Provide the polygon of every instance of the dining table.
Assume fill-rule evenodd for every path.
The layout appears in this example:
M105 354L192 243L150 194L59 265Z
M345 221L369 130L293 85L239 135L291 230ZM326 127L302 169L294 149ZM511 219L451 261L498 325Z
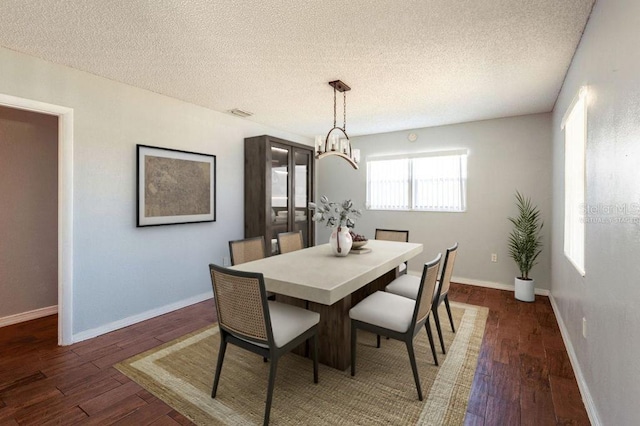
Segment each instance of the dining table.
M349 310L368 295L378 291L384 291L385 286L398 276L399 265L422 252L424 245L416 243L376 240L369 240L364 248L359 251L352 251L346 256L335 256L329 244L318 245L233 266L232 269L263 274L266 290L275 294L278 302L287 303L320 313L318 355L319 362L343 371L350 366L350 327ZM308 347L300 346L295 352L302 355L308 354Z

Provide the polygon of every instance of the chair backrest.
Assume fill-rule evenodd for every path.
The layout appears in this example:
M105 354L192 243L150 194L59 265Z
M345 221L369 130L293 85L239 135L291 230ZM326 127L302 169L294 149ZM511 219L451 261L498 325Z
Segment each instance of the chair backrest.
M295 231L293 232L279 233L277 236L279 250L281 254L287 253L298 250L302 249L304 246L303 239L301 231Z
M423 271L417 296L413 320L413 325L420 323L426 319L431 311L436 291L436 285L441 259L442 257L440 252L437 257L424 265Z
M452 275L456 256L457 256L458 243L456 242L453 246L447 249L445 257L443 263L442 272L440 280L440 287L438 290L438 297L448 294L450 286L450 282Z
M241 240L229 241L229 247L232 265L236 265L259 259L265 258L266 256L264 237L260 236Z
M396 230L380 229L376 229L374 238L377 240L381 240L403 242L409 242L409 230Z
M263 344L270 344L273 340L266 292L263 275L259 273L253 273L233 270L210 264L210 271L219 326L224 330L243 339Z

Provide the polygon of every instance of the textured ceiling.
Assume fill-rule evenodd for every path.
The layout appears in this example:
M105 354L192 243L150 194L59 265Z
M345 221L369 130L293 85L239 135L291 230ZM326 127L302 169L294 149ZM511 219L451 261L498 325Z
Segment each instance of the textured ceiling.
M333 93L327 82L339 78L352 87L347 96L347 133L357 135L551 111L594 0L333 0L311 1L289 0L129 0L1 0L0 5L0 45L21 52L223 112L237 107L255 113L248 119L308 137L327 132L332 125Z

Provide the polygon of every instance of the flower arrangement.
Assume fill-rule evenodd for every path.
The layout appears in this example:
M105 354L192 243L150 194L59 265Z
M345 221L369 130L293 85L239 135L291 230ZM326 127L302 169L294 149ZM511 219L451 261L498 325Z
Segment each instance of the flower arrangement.
M360 217L362 213L361 210L353 208L353 203L350 199L342 201L341 203L334 202L330 202L326 196L322 196L319 205L310 201L308 208L315 212L312 217L312 221L322 222L326 222L326 226L331 227L344 227L353 228L355 225L355 218Z

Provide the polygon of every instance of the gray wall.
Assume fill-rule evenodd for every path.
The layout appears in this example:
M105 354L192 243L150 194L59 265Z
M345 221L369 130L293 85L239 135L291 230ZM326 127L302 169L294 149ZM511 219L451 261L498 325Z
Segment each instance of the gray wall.
M57 140L58 123L57 117L0 107L0 318L41 308L57 305L58 284L57 275Z
M243 238L243 138L267 133L301 143L310 141L253 122L210 110L5 49L0 49L0 93L74 108L73 207L74 243L73 266L73 335L212 291L207 265L212 262L221 264L223 256L228 256L228 240ZM136 143L217 155L217 222L140 228L135 228L136 194Z
M584 378L602 423L606 425L637 425L640 418L640 334L637 329L640 322L640 212L640 184L638 167L640 163L640 61L639 49L640 4L637 0L597 1L553 112L554 204L553 223L552 292ZM586 223L585 277L580 276L563 254L564 206L564 135L560 128L561 119L581 85L589 85L586 164L586 202L597 210L591 217L603 223ZM628 206L631 211L606 213L606 207ZM582 337L582 317L587 318L587 338ZM621 223L625 219L636 223Z
M445 150L464 148L468 149L468 210L463 213L363 211L363 217L357 221L356 231L372 238L376 228L409 229L411 241L424 243L424 252L409 262L409 269L420 271L424 263L457 241L460 247L454 273L457 278L477 283L511 285L519 270L507 253L507 240L511 227L506 217L516 215L514 196L516 189L528 196L539 206L545 222L550 224L551 214L551 114L531 115L412 130L419 137L415 143L407 140L408 131L374 135L353 138L353 147L361 149L363 161L359 170L355 171L343 160L333 156L318 162L319 187L317 195L326 195L335 202L351 197L359 208L364 209L366 197L366 156L375 155ZM540 263L531 270L537 287L549 289L550 279L550 226L545 226L543 234L545 248L540 257ZM317 243L328 242L329 229L320 224ZM490 260L491 253L498 253L498 262L493 264Z

